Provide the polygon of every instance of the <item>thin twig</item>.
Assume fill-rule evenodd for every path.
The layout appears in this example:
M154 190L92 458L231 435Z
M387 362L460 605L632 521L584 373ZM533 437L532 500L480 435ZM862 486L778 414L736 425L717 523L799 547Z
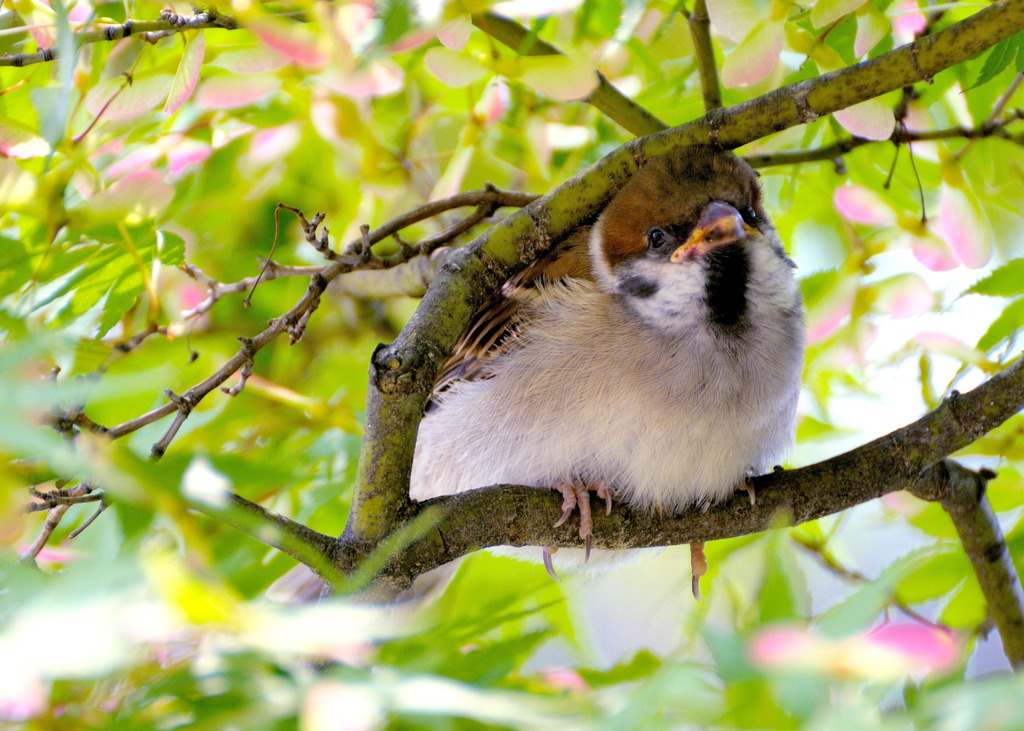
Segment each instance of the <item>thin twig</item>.
M129 19L124 24L103 26L100 30L75 32L73 37L74 47L79 48L85 44L114 41L134 35L159 34L163 36L190 30L213 28L233 30L239 27L236 21L231 17L218 14L213 11L203 12L190 16L179 16L167 11L162 11L160 20L150 21L137 21ZM58 56L56 48L47 48L34 53L0 55L0 66L24 67L33 64L54 61Z
M373 255L371 245L395 233L410 224L449 209L466 205L477 205L491 212L499 206L524 205L537 197L526 194L504 192L490 186L486 190L458 195L422 206L389 222L371 233L365 226L360 238L350 243L342 254L311 276L306 292L287 313L271 321L266 329L254 337L244 339L242 348L211 376L179 395L168 389L164 393L172 402L133 421L107 430L108 437L116 438L169 414L177 412L167 431L151 448L151 458L158 459L162 456L195 406L234 373L249 366L257 352L282 333L288 332L293 344L301 338L310 317L318 307L326 287L340 275L360 269L376 269L394 265L395 257L386 259ZM315 236L314 221L318 224L323 220L315 215L306 234ZM218 290L218 284L207 278L213 298ZM418 247L410 247L412 256L419 253Z
M1003 119L974 128L957 127L928 131L914 131L898 128L888 140L875 140L859 137L844 138L824 147L805 150L754 155L748 155L743 158L753 167L759 168L819 161L832 161L864 145L892 142L898 144L961 138L970 140L978 138L997 137L1009 140L1018 144L1024 144L1024 136L1011 134L1007 128L1010 124L1024 119L1024 115L1018 110L1007 115Z
M352 258L345 260L346 269L343 273L367 270L388 269L398 266L422 254L429 254L489 217L500 207L523 207L536 199L537 195L500 190L490 185L482 190L465 192L437 201L430 202L397 217L378 228L367 233L368 241L373 245L395 235L404 228L449 210L476 205L477 210L443 231L423 240L417 245L407 247L388 257L375 257L364 247L362 237L349 243L344 252ZM194 307L181 313L182 320L192 319L206 313L224 296L248 291L261 279L268 281L281 277L310 276L327 271L325 266L292 267L266 260L260 275L245 278L233 283L222 283L207 275L194 265L186 264L181 267L186 274L207 288L210 295ZM320 213L312 220L300 219L307 240L317 248L324 247L333 255L332 261L338 261L342 256L331 251L325 239L321 242L312 226L314 220L318 227L323 219ZM282 204L281 208L295 212L299 210Z
M796 533L791 533L790 538L797 544L818 560L828 571L844 579L863 584L872 583L872 579L861 572L842 565L831 553L826 551L824 542L817 541ZM889 602L907 616L920 623L934 626L936 624L919 613L902 600L894 592L889 595Z
M595 72L597 84L585 101L593 106L634 135L641 136L667 129L667 125L641 106L621 93L599 72ZM529 30L513 20L490 12L471 16L473 24L488 35L522 55L563 55L559 49L531 34Z
M107 500L102 500L92 515L80 526L71 532L68 536L69 540L74 539L90 526L103 511L108 507L109 503Z
M722 106L721 91L710 31L710 19L708 13L706 0L695 0L694 8L692 12L683 11L688 23L691 36L694 45L695 57L701 84L705 110L709 112Z
M81 498L103 499L103 493L94 490L86 481L68 489L61 487L66 482L58 482L56 487L52 491L44 492L38 491L33 486L29 488L30 493L35 497L49 502L45 505L31 503L26 508L26 512L34 512L44 509L48 510L44 525L35 541L20 554L20 561L34 565L38 555L46 545L67 511L73 504L90 501Z

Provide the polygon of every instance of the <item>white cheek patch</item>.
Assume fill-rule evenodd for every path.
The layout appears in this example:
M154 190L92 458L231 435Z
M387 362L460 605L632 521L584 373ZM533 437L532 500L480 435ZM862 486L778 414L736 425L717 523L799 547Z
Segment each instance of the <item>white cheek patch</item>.
M588 245L591 263L595 279L605 291L615 292L616 279L607 260L602 246L603 238L603 229L604 217L598 219L591 231Z
M700 262L674 264L667 267L664 262L648 261L641 259L620 267L618 293L622 295L629 306L649 324L657 329L670 334L677 333L691 328L695 323L705 321L707 308L705 299L706 275Z

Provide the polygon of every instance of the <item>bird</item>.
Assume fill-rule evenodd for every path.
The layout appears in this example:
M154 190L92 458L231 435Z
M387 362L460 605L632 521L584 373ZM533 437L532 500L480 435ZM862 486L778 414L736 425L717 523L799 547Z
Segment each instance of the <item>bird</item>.
M803 359L805 317L794 267L765 211L757 173L731 151L699 144L650 158L622 187L593 222L580 227L508 282L477 312L439 376L419 426L410 479L410 496L415 502L497 484L514 484L558 491L564 499L555 526L569 522L577 511L584 550L543 548L544 566L557 579L556 568L576 568L590 561L593 530L591 491L609 510L615 502L643 512L673 514L692 506L708 506L743 488L752 493L750 478L771 468L793 444ZM699 578L706 568L702 543L690 544L694 595L699 598Z
M594 221L580 226L503 285L475 314L437 378L418 429L410 477L409 497L416 502L497 484L514 484L559 491L564 501L554 524L565 525L578 511L583 550L541 547L544 566L557 579L557 570L612 564L633 551L596 551L591 563L593 529L591 490L610 509L615 501L642 512L673 514L693 506L708 506L742 488L751 493L750 477L768 470L793 444L805 338L803 307L794 267L765 211L757 173L732 152L699 144L651 158L620 189ZM321 582L302 566L279 581L278 597L311 598L320 595ZM442 590L450 564L418 578L409 598ZM699 599L699 580L706 567L702 543L691 544L692 590ZM529 549L508 549L519 558L530 557Z

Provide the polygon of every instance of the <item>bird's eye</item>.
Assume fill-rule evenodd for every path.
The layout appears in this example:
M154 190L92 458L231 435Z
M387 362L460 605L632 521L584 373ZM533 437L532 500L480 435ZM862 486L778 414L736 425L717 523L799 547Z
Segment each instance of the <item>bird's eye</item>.
M652 249L656 249L660 248L666 244L668 240L667 234L660 228L655 227L648 230L647 237L648 244Z
M737 210L739 210L742 220L748 225L756 228L761 221L761 218L751 206L742 206Z

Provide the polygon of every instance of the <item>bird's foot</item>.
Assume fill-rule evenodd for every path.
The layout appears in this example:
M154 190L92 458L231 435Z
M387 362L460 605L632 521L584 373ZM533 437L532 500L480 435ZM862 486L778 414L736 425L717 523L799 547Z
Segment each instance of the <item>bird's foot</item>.
M756 506L756 491L752 476L751 474L746 474L741 480L737 486L737 490L745 491L748 494L751 506Z
M591 505L589 492L590 488L578 480L570 480L557 483L555 487L563 496L562 514L554 524L554 528L563 525L578 507L580 515L580 523L579 534L585 543L585 561L589 560L592 546L593 524ZM606 482L602 480L597 480L592 487L599 498L604 499L606 507L606 514L610 514L612 505L610 490ZM550 554L546 552L545 557L546 561L550 562ZM548 571L553 574L553 569Z
M548 575L556 582L561 583L561 580L555 571L552 560L552 555L559 549L556 547L545 546L543 549L543 564Z
M691 585L692 593L695 599L701 600L700 585L700 579L707 571L708 566L706 557L704 553L704 542L690 543L692 584Z

